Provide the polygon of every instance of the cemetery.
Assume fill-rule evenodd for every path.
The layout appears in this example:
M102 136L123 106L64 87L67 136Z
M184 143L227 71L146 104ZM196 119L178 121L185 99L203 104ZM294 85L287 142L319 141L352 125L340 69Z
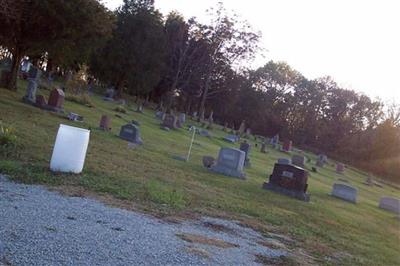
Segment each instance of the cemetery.
M223 6L237 1L222 1L209 9L201 17L189 18L179 11L166 13L158 6L168 1L117 0L113 1L88 0L78 1L45 0L25 1L0 0L0 266L25 265L268 265L400 265L400 105L387 103L330 76L303 72L303 67L295 68L285 61L287 47L300 44L312 48L307 42L317 37L328 47L332 44L319 36L329 30L303 34L293 42L284 40L296 33L281 29L284 23L269 23L282 35L275 41L285 41L281 62L274 56L263 62L256 62L266 52L275 54L274 48L265 47L262 34L269 36ZM314 60L320 51L313 48L311 53L305 50L298 59L311 69L339 66L346 74L357 76L346 68L327 60L333 53L326 52L320 67ZM394 75L375 75L381 82L372 82L364 72L360 79L380 87L374 90L389 89ZM297 23L315 18L307 14L311 8L297 9L284 19L289 22L298 13L303 16ZM243 7L270 11L261 3L242 3ZM357 60L337 57L340 63L352 66ZM342 49L357 43L352 39L335 46ZM279 13L272 12L261 19L266 21ZM322 12L317 24L328 17ZM120 8L108 6L120 2Z
M373 241L378 241L371 230L385 236L386 241L395 243L398 236L388 233L387 228L397 228L398 222L395 218L400 190L389 185L371 186L364 184L367 176L348 165L343 173L324 155L319 156L306 152L298 154L292 150L291 158L283 158L283 153L272 147L279 143L266 144L267 154L258 149L249 149L258 142L248 138L241 152L239 140L230 142L224 140L226 133L221 125L215 125L211 131L214 138L205 138L200 136L201 125L194 121L189 122L199 127L189 161L183 162L171 159L174 154L186 155L192 136L180 114L181 128L176 127L179 117L166 114L162 122L154 110L144 108L143 113L136 112L137 106L127 104L128 112L117 117L114 109L117 103L104 102L101 95L92 96L96 110L73 102L64 101L63 108L69 112L73 111L85 117L83 122L69 121L64 118L65 114L55 113L25 104L21 101L22 95L0 89L2 94L0 105L3 121L14 125L24 148L19 161L0 161L0 172L10 174L14 178L24 182L45 184L51 186L67 183L74 186L81 186L90 191L106 193L125 201L136 201L146 206L149 201L169 205L174 212L198 207L210 215L216 215L220 207L232 217L240 217L242 213L257 216L256 220L269 224L276 224L280 231L304 242L304 233L308 235L305 245L312 240L336 250L345 250L357 257L357 253L367 249L359 249L345 242L331 244L329 238L333 233L338 240L349 235L336 227L342 223L352 229L351 236L363 235ZM60 144L57 135L69 133L60 132L65 125L86 129L91 128L90 132L77 130L85 134L76 142L88 143L87 152L84 145L81 150L60 153L58 147L76 147L67 138ZM71 172L82 173L76 176L58 174L56 179L47 169L59 170L72 164ZM150 197L143 195L143 189L147 189L148 182L158 182L163 189L152 193ZM351 184L335 184L340 177L350 180ZM175 129L168 132L159 129L161 123ZM382 256L372 254L365 259L372 261L377 260ZM129 148L130 142L142 144L134 149ZM251 161L251 168L245 167L246 158ZM52 91L41 91L45 98ZM113 180L105 177L103 173L117 178ZM32 120L37 125L32 132ZM339 199L358 203L349 204ZM21 112L14 112L15 105ZM25 117L25 113L29 114L29 122ZM310 171L317 166L318 172ZM381 197L390 197L394 200L388 200ZM322 218L309 220L313 216ZM133 124L132 120L136 121L140 126ZM309 163L304 157L311 158ZM382 228L379 223L386 223ZM34 164L26 162L34 160ZM222 200L221 195L228 200Z

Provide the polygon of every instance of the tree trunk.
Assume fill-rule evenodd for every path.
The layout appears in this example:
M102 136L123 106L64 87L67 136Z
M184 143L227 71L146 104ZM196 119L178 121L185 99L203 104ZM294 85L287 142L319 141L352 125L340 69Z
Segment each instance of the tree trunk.
M17 81L20 63L22 56L21 50L17 47L16 46L15 51L13 54L13 60L12 64L11 71L7 85L7 87L6 88L10 90L17 90Z

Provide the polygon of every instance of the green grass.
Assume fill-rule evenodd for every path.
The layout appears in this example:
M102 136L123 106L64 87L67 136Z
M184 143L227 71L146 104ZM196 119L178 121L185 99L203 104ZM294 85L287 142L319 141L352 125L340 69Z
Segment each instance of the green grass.
M20 82L21 88L17 94L0 88L0 120L16 129L17 139L17 151L12 157L4 158L0 161L0 172L8 174L14 179L27 183L37 183L52 186L68 185L81 187L99 194L109 194L119 199L133 202L148 210L172 213L191 212L212 215L222 215L238 219L250 219L260 222L281 233L287 234L296 239L298 245L317 258L321 264L367 265L400 265L400 224L393 214L377 208L380 197L386 195L400 197L400 190L386 185L382 188L365 186L362 183L367 177L355 169L347 169L345 175L336 174L332 165L322 169L317 173L310 173L309 182L309 190L312 202L306 203L261 189L262 185L272 171L274 162L279 158L288 156L269 147L268 154L259 153L259 148L253 147L250 156L253 168L245 169L248 177L245 181L212 173L203 168L201 162L203 154L216 157L221 146L236 146L220 140L226 134L214 125L211 139L197 135L189 163L172 159L173 155L185 155L190 141L191 133L183 128L168 132L159 129L160 123L154 116L154 112L148 109L142 114L135 112L136 106L131 105L125 106L127 113L116 112L117 104L102 101L100 96L91 97L93 108L66 100L65 109L84 116L84 122L71 122L60 115L42 110L22 103L21 99L26 83ZM89 146L83 173L79 175L63 174L53 174L48 168L57 131L60 123L91 129ZM359 189L358 205L354 205L329 196L333 183L339 178L344 178ZM141 133L144 145L133 148L128 147L128 143L116 137L122 125L133 119L141 123ZM106 132L98 129L100 118L104 113L112 117L112 132ZM306 155L315 160L315 154ZM339 256L344 252L351 256ZM191 120L186 124L197 124ZM49 91L39 91L47 95ZM341 260L329 259L339 257Z

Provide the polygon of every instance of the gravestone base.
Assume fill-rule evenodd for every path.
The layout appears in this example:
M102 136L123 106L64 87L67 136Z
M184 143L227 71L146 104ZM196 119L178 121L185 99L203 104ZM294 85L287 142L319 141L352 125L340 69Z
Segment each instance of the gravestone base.
M263 189L264 189L276 192L290 197L298 199L303 201L308 202L310 201L310 195L306 193L298 191L290 190L284 188L267 182L266 181L263 185Z
M64 114L65 112L63 108L59 108L51 106L47 104L40 104L35 101L32 101L32 100L25 96L22 99L23 102L39 108L45 110L50 111L61 114Z
M215 165L210 168L209 169L214 172L228 176L234 177L242 179L246 179L246 176L244 172L241 172L231 168L225 167L227 166L220 165L216 164L218 165Z

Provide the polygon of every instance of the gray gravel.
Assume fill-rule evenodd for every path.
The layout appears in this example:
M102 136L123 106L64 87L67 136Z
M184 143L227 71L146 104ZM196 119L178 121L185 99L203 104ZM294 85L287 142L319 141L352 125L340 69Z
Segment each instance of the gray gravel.
M271 249L256 243L260 240L266 240L259 233L251 229L240 226L237 222L205 217L195 221L187 221L180 224L174 224L140 213L109 207L95 200L75 197L66 197L54 192L48 191L45 187L19 184L10 181L5 177L0 175L0 265L8 263L12 265L251 265L256 264L255 259L256 254L272 257L287 255L285 250ZM184 233L199 235L228 242L239 245L239 247L223 248L196 243L189 243L176 236ZM206 223L222 225L230 230L212 230Z

